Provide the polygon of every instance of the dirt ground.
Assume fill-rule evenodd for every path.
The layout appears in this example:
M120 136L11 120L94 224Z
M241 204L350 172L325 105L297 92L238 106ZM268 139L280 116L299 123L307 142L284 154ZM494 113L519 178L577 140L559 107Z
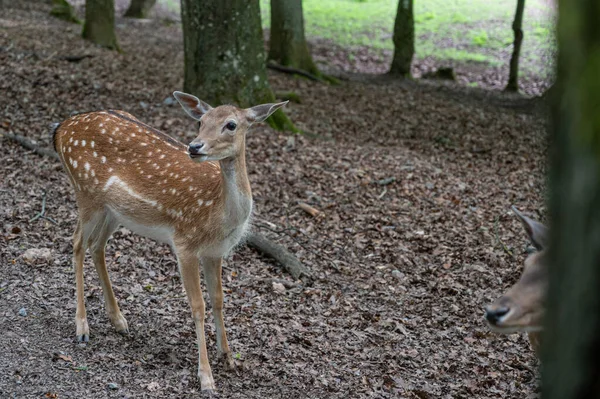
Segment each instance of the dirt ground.
M497 93L425 82L395 81L380 77L354 79L332 87L280 74L269 75L275 91L296 91L303 103L290 103L287 112L299 127L320 137L290 137L261 125L248 136L248 165L255 203L253 227L291 250L316 276L311 285L294 280L275 263L242 245L224 265L225 317L230 344L247 368L238 374L227 372L216 360L214 327L209 309L207 322L209 354L218 390L223 398L538 398L538 364L524 335L499 336L490 332L483 321L483 305L499 295L518 278L528 243L509 207L513 205L536 218L544 214L546 134L543 117L523 101ZM132 332L126 338L116 333L106 317L99 281L90 259L86 259L86 298L91 337L87 346L75 343L75 288L71 257L71 238L77 217L73 191L58 162L38 156L6 140L0 143L0 398L200 398L194 327L170 249L121 229L107 245L107 263L119 302ZM178 25L117 20L122 54L100 49L79 39L80 28L48 17L49 8L38 2L0 0L0 129L29 137L45 147L50 143L50 123L64 120L71 112L111 108L122 109L185 142L194 136L194 123L168 98L171 92L182 87L182 38ZM297 207L301 200L323 211L324 217L314 219ZM41 210L44 192L46 213L56 224L44 219L30 220ZM287 280L285 293L274 289L271 278ZM60 57L87 54L94 56L74 63ZM31 248L46 250L33 260L23 256Z

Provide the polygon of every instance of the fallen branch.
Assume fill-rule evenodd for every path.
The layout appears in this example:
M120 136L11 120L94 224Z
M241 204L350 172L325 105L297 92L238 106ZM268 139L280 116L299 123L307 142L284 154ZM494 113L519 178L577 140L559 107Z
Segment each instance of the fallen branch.
M263 254L279 262L286 271L292 275L295 279L305 278L312 279L309 272L296 257L280 245L275 243L258 233L252 231L247 238L247 244L256 249ZM25 137L20 135L10 133L0 132L0 134L41 156L46 156L58 160L58 154L54 151L41 147ZM45 198L44 196L43 209L45 211ZM44 217L42 214L40 217Z
M30 150L39 155L49 157L58 160L58 155L55 151L43 148L34 143L30 140L23 136L16 134L0 132L0 134L16 142L25 148Z
M294 279L299 279L303 277L311 279L311 276L309 272L300 262L300 261L283 247L269 240L259 233L253 232L247 238L247 244L260 252L268 255L274 259L282 265L286 271L290 273Z
M269 68L280 72L299 75L307 78L311 80L320 82L324 82L324 79L321 78L304 70L296 68L284 66L277 63L271 61L267 63L267 68Z

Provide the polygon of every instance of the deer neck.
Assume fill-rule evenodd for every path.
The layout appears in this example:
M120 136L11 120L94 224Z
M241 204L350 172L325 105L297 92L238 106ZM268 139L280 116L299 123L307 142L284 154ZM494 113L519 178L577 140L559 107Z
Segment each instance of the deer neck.
M237 156L229 158L220 161L224 203L224 221L229 230L235 229L246 223L250 215L252 207L252 198L250 184L247 175L245 153L245 142L241 151Z

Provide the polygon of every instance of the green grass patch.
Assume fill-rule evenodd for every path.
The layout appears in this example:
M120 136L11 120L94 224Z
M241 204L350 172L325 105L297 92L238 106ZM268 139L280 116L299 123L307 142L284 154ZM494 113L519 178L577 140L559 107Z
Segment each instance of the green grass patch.
M478 31L480 32L475 32L472 36L472 44L473 44L477 46L483 47L487 44L489 39L486 31Z
M513 35L511 27L517 2L478 0L416 0L414 4L414 10L416 42L416 56L420 58L430 56L442 59L464 60L494 64L507 63L506 59L496 58L507 52L497 51L512 45ZM394 23L399 0L303 0L305 30L308 37L317 37L331 40L335 44L348 48L367 46L376 50L393 50L392 40ZM551 14L547 9L546 0L527 0L525 9L523 27L525 38L523 45L523 65L527 64L527 59L535 61L535 55L527 49L547 49L553 46L553 22L543 17ZM270 28L270 0L260 0L263 27ZM179 12L179 0L158 0L161 4L174 12Z

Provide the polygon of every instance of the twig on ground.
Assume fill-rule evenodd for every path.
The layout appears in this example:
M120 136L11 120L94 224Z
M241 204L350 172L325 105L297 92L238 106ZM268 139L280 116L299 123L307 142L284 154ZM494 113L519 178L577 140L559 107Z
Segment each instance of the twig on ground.
M494 233L496 241L500 244L505 252L509 255L514 258L514 254L508 248L500 238L498 232L499 216L498 216L495 221L494 226Z
M59 225L56 221L49 217L45 216L46 208L46 192L44 191L42 195L42 208L40 212L35 216L31 219L29 221L30 224L36 220L41 218L49 221L56 225Z
M58 57L58 59L70 62L79 62L84 59L87 58L93 58L94 56L95 55L88 54L84 54L82 55L70 55L62 56Z
M311 206L303 202L298 202L298 206L307 213L313 217L317 217L321 215L323 213L322 212Z

